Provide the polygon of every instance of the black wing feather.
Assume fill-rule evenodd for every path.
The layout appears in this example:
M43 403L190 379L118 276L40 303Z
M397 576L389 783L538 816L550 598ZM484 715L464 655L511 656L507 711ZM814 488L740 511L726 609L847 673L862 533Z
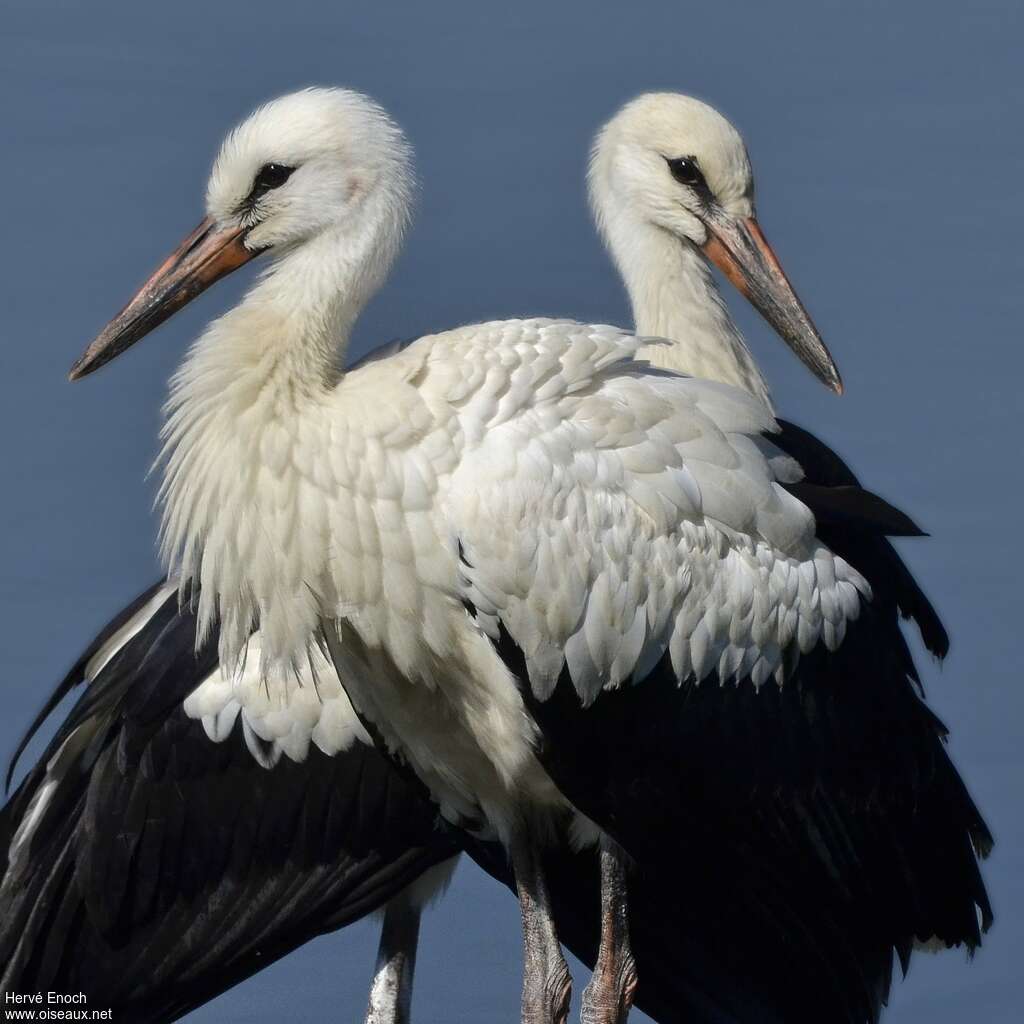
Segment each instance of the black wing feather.
M11 757L5 778L5 788L9 789L20 757L39 729L63 699L83 682L84 672L88 663L106 642L120 629L166 584L161 580L142 593L106 625L86 649L54 690L24 734Z
M871 544L862 545L858 553L863 561L853 563L870 578L889 579L889 587L903 618L916 622L926 648L938 658L945 658L949 649L949 638L939 616L886 536L876 533ZM780 432L771 436L771 441L796 460L804 470L806 482L824 488L860 487L858 479L843 460L826 445L809 432L785 420L778 420ZM890 536L908 535L898 529L892 532L882 531Z
M211 743L202 727L183 713L182 700L216 666L216 640L194 652L195 620L172 596L87 688L42 757L0 813L0 854L6 863L15 832L46 779L47 765L57 756L65 760L63 776L23 855L7 870L0 889L0 990L87 991L95 1004L113 1007L117 1020L171 1021L310 939L373 912L430 866L458 853L459 839L440 826L436 810L398 776L376 750L361 744L330 759L314 747L301 765L284 759L271 771L257 765L237 728L224 743ZM95 642L58 689L61 697L76 685L89 658L130 616L124 612ZM134 613L153 595L151 590L130 607Z

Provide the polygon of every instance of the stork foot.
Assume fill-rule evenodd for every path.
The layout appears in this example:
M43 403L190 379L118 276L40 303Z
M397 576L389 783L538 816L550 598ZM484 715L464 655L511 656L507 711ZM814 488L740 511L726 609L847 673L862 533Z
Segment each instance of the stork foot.
M581 1024L625 1024L634 999L637 982L637 975L633 955L627 951L616 965L599 962L589 984L584 989L580 1014Z
M571 977L564 959L559 955L556 962L545 964L542 977L526 975L524 979L521 1020L523 1024L565 1024L568 1018L571 995Z

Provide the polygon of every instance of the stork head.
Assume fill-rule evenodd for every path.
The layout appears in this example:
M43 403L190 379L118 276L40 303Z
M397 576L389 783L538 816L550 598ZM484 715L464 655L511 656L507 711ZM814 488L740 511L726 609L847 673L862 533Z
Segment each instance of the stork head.
M714 109L694 98L672 93L646 93L626 105L601 130L594 143L588 177L591 200L599 228L615 250L618 226L628 239L639 221L678 239L679 243L702 251L752 303L813 373L833 391L842 392L841 377L822 339L787 278L755 218L753 174L743 140L734 127Z
M411 150L401 131L381 107L363 95L343 89L308 89L282 97L259 108L227 136L215 161L207 188L205 217L84 352L69 373L72 380L82 377L114 358L219 279L263 253L276 261L318 238L330 236L338 260L356 252L373 288L383 277L399 245L408 217L413 180Z

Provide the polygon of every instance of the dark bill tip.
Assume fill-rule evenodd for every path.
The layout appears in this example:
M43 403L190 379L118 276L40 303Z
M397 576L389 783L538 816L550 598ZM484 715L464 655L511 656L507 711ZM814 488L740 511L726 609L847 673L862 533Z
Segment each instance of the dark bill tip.
M246 249L243 228L218 229L207 217L186 238L141 287L129 302L96 337L70 369L69 380L75 381L95 371L118 356L217 281L253 258L260 252Z
M824 385L837 394L842 394L844 389L839 370L813 322L789 281L779 261L754 218L735 220L720 216L707 220L708 238L703 248L706 255L754 306L798 357Z

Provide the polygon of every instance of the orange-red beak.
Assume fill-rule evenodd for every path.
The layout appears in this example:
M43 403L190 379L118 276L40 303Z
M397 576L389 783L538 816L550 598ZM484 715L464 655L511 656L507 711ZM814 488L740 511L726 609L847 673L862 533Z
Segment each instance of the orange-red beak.
M120 354L155 328L211 285L258 255L260 250L252 251L245 246L243 228L217 229L211 218L205 218L151 276L124 308L102 331L71 368L68 379L76 380L94 371Z
M707 256L754 306L807 367L828 387L840 395L843 390L842 380L834 361L754 217L736 220L720 215L707 217L708 238L703 248Z

